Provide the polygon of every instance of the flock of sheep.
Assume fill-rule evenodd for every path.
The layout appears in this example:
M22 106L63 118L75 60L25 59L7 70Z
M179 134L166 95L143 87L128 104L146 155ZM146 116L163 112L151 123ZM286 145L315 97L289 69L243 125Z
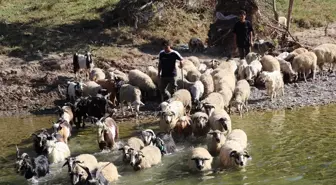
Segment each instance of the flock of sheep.
M134 170L140 170L151 167L161 162L162 156L176 152L175 142L191 137L208 139L207 148L196 147L191 150L188 164L191 170L200 171L208 171L212 169L213 157L219 157L221 168L244 168L249 157L247 150L247 135L242 129L233 129L230 116L232 108L236 108L240 115L248 111L248 100L251 92L250 85L264 84L266 89L271 101L280 96L284 95L284 82L301 80L301 75L305 81L311 75L313 80L318 66L323 74L322 68L325 63L331 64L331 71L336 63L336 44L323 44L310 51L304 48L299 48L289 53L285 52L276 56L251 52L242 60L237 59L201 61L196 56L188 57L184 59L182 68L177 70L177 78L178 90L166 100L160 103L159 120L160 132L155 134L153 130L148 129L141 132L140 137L132 137L127 140L125 145L119 149L122 153L123 162L132 166ZM146 101L159 99L157 86L160 84L156 67L150 66L143 72L136 69L132 70L127 74L112 67L105 72L99 68L95 68L90 53L85 54L75 54L73 62L74 73L84 70L89 81L84 82L80 81L68 82L66 93L68 102L63 107L59 107L59 119L53 124L51 133L46 130L34 135L34 147L38 157L31 158L24 152L21 156L17 148L17 163L18 171L28 179L41 177L49 173L49 164L54 163L65 162L64 166L68 166L69 175L72 184L88 184L92 183L107 184L118 179L118 169L112 162L98 162L94 156L89 154L82 154L76 157L71 157L68 141L74 124L79 128L81 123L90 120L97 128L97 140L100 150L115 148L119 133L118 125L112 117L118 105L125 116L124 103L137 117L141 107Z

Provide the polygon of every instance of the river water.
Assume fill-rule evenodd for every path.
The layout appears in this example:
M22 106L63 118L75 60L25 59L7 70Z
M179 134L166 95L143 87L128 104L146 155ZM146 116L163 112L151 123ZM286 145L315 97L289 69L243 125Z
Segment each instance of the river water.
M197 144L206 147L205 143L198 143L194 141L187 141L178 144L179 151L175 154L163 157L161 164L146 170L135 172L127 165L121 164L119 151L115 150L108 153L100 152L96 140L96 128L90 126L74 134L70 141L69 146L73 156L83 153L93 153L99 161L111 161L116 165L121 176L116 184L139 185L165 184L184 185L194 185L198 184L207 185L217 184L230 185L246 185L250 184L265 185L283 185L287 184L304 185L331 185L336 183L336 152L334 148L336 144L336 105L331 106L303 108L295 111L281 111L262 113L250 113L242 118L233 116L233 128L241 128L248 134L248 150L253 159L249 161L245 171L230 171L200 175L189 173L187 166L188 159L186 154L190 147ZM28 117L0 118L0 184L10 184L17 185L33 183L14 173L15 153L16 143L22 152L27 152L33 156L31 135L34 131L44 128L50 128L52 122L56 117L45 116L41 117ZM62 164L52 164L51 173L38 180L39 184L66 185L70 183L67 173L67 168L61 168ZM159 129L153 120L142 120L140 126L131 122L119 122L120 139L118 146L128 137L135 134L137 130L146 128Z

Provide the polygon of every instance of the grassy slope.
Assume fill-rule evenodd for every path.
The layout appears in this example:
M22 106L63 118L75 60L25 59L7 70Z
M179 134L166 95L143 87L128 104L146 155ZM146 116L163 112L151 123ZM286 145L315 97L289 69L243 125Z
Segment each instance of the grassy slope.
M99 1L89 0L0 0L0 43L0 53L16 56L28 56L39 50L43 53L56 52L72 52L80 50L95 49L96 56L106 59L112 59L119 58L125 55L125 47L134 47L150 49L161 38L168 38L172 40L176 43L187 43L192 36L200 37L204 41L207 36L207 32L211 21L210 14L203 14L204 18L201 18L199 14L187 13L180 9L171 10L164 14L161 20L154 19L147 28L136 30L130 27L110 28L103 27L104 24L101 17L103 13L110 10L118 0L101 0ZM294 15L295 19L307 19L315 21L322 21L326 20L326 15L330 15L331 19L336 20L336 15L334 11L336 7L332 0L324 0L317 3L316 0L295 0ZM278 0L278 8L283 14L287 12L288 0Z

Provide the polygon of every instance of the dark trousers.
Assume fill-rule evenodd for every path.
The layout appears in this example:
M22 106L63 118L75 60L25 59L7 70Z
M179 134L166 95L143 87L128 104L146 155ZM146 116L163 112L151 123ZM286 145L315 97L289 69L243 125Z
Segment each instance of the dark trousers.
M164 97L170 97L176 92L177 88L177 86L176 77L161 77L160 80L160 92L162 101L164 101Z
M240 59L244 59L246 56L250 51L250 47L249 46L247 47L238 47L240 58Z

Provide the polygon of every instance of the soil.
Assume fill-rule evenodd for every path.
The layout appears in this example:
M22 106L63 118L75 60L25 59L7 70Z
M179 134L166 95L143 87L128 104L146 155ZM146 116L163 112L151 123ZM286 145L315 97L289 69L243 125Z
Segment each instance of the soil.
M38 60L28 62L21 59L0 55L0 116L5 116L35 114L53 114L57 105L62 105L65 98L61 90L65 88L67 81L74 80L74 75L72 72L72 55L60 54L41 55ZM315 80L310 79L307 83L301 82L285 85L285 96L279 98L271 102L264 89L258 89L252 86L252 93L249 102L249 111L254 110L258 111L282 109L286 108L291 109L298 107L313 105L322 105L336 102L336 74L330 74L324 77L317 75ZM127 56L119 60L111 61L100 60L100 66L107 67L116 67L125 71L135 68L142 69L149 65L155 65L156 60L152 60L155 55L142 52L135 48L131 50L124 48L130 52ZM336 43L336 24L330 24L328 30L328 34L326 37L324 28L319 28L295 33L294 35L298 37L301 43L311 46L315 46L324 43ZM140 116L155 116L155 110L158 104L148 102L142 109ZM213 58L209 56L201 55L200 58L205 59ZM180 52L184 56L191 55L189 53ZM118 114L118 118L123 119L128 119L132 117L123 118Z

